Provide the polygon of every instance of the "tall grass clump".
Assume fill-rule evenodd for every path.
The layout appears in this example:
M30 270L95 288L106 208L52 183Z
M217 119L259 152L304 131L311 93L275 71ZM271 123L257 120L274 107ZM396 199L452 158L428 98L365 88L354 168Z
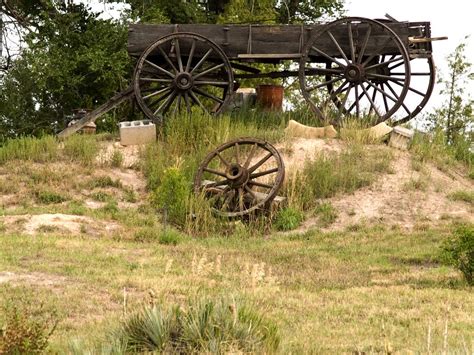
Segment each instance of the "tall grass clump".
M445 133L441 131L436 131L429 135L427 134L416 133L411 146L411 150L415 159L423 163L428 162L433 162L441 171L446 171L454 167L459 163L460 163L466 166L471 173L474 167L474 152L471 147L471 142L467 139L459 136L452 144L448 144Z
M83 165L88 166L94 165L95 161L100 149L97 139L94 135L82 135L76 134L67 138L64 142L64 148L63 152L66 158L72 161L77 162Z
M145 308L127 319L113 335L113 342L122 344L124 352L197 353L240 353L244 352L265 353L274 353L278 348L280 341L276 325L251 308L248 304L234 300L222 299L215 300L207 299L199 299L191 302L185 307L175 307L167 309L157 306Z
M373 150L369 151L358 145L350 145L347 150L340 153L326 154L319 154L312 160L307 161L302 171L296 172L289 176L288 180L284 186L289 205L297 208L301 210L305 210L315 207L318 199L328 198L340 193L350 193L360 188L370 185L376 178L379 173L390 172L391 153L387 150Z
M7 140L4 145L0 146L0 164L3 164L11 160L22 160L38 162L46 162L54 160L58 158L58 146L55 138L51 136L45 136L41 138L29 137L23 137Z

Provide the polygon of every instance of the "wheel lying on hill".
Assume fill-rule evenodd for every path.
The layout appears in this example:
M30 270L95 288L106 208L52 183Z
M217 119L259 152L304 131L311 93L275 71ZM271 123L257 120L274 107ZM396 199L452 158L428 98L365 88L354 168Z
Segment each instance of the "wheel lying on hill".
M184 112L191 113L192 106L197 106L207 113L219 113L229 98L233 90L233 74L231 65L225 53L212 41L198 34L181 32L168 35L161 38L148 47L140 57L136 66L133 79L134 90L137 103L148 118L160 122L164 117Z
M240 138L223 144L209 153L199 167L195 178L194 187L195 194L202 194L210 201L214 214L226 217L241 217L258 210L266 209L275 197L283 182L285 173L283 161L277 150L268 142L253 138Z
M379 21L356 17L337 20L324 26L313 34L303 50L299 71L300 88L305 99L321 121L340 125L347 119L364 119L368 117L371 124L377 124L390 118L401 106L409 89L410 77L410 60L404 44L393 30Z

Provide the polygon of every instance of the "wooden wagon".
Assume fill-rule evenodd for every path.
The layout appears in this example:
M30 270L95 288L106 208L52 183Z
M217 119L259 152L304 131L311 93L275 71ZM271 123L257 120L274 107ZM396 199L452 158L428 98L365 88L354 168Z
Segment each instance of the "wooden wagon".
M326 24L302 25L178 25L174 24L162 25L137 24L129 27L128 53L138 58L133 80L134 93L140 107L150 119L158 120L184 110L190 112L193 106L198 106L210 113L218 113L224 109L234 90L239 79L260 78L298 77L302 95L319 119L338 123L345 118L372 116L375 124L389 119L399 122L406 122L419 113L429 99L435 80L435 70L432 57L430 22L400 22L393 20L374 20L356 17L342 19ZM279 64L290 61L295 63L279 71L263 72L252 63L266 63Z
M135 96L139 106L148 118L160 122L166 116L193 111L193 105L213 114L224 111L241 79L298 77L300 89L304 99L320 121L339 124L347 119L369 119L374 124L390 119L394 123L403 123L416 116L426 104L432 92L435 80L435 68L432 57L432 40L445 38L431 38L430 22L400 22L393 19L375 20L358 17L348 17L331 22L308 25L278 25L138 24L129 26L128 53L137 59L131 87L80 120L76 126L68 128L58 135L65 137L131 96ZM283 64L275 66L281 70L261 71L262 63Z

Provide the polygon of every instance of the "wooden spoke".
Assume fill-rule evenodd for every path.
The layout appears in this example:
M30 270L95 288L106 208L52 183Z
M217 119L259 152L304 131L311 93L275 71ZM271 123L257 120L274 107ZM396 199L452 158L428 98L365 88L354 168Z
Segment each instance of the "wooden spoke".
M257 144L254 144L252 147L250 152L247 158L245 163L244 164L244 168L248 168L258 146Z
M223 157L220 153L221 152L216 152L216 154L219 159L226 167L227 168L231 167L230 166L230 163L225 159Z
M180 72L183 72L183 65L181 55L180 45L179 41L179 37L176 37L174 41L174 46L178 63L178 67Z
M357 62L359 64L360 64L365 53L366 48L371 34L372 28L372 24L369 24L369 26L361 48L358 55Z
M151 66L166 74L172 78L174 78L174 74L163 68L148 60L145 60L145 64L146 63Z
M204 63L208 56L212 53L213 49L211 47L204 55L200 60L194 67L191 71L190 73L193 74L195 70L196 70Z
M217 170L206 167L203 170L212 174L221 176L225 178L228 176L224 173Z
M352 29L352 25L350 21L347 23L348 36L350 49L351 55L351 59L353 63L356 61L355 58L355 49L354 45Z
M330 56L321 50L313 46L310 48L312 49L323 56L324 57L340 66L341 67L345 68L346 66L340 62L336 59Z
M333 79L326 81L313 87L309 87L305 88L305 91L310 92L316 89L327 86L328 85L332 84L338 81L343 80L343 79L342 75L341 77L337 77Z
M423 97L425 96L425 93L424 93L409 86L408 89L408 90L413 92ZM394 84L398 85L403 87L403 84L402 84L397 81L393 81Z
M274 155L271 152L269 153L254 165L248 169L249 173L253 173L256 170L262 165L269 159Z
M393 59L385 62L383 61L382 61L379 63L366 67L365 70L374 69L382 66L386 66L391 63L402 60L403 62L403 58L395 58L397 59Z
M238 143L236 142L234 146L235 146L235 150L234 150L236 162L238 164L240 164L240 148Z
M220 87L229 85L229 82L225 81L218 81L202 80L193 81L195 85L208 85Z
M210 114L206 107L205 107L192 90L190 90L189 92L189 96L190 94L192 100L201 107L201 108L205 113Z
M209 93L204 91L197 87L194 87L192 90L197 93L205 97L213 100L221 104L224 102L223 100Z
M349 61L347 57L343 51L339 44L336 40L333 35L329 30L327 33L336 47L340 53L342 57L343 57L347 64L349 64Z
M244 189L251 195L254 200L257 200L257 197L250 187L247 185L245 185Z
M156 78L152 78L144 77L139 79L140 81L149 82L154 82L167 83L171 83L174 81L171 79L166 79Z
M248 183L251 185L265 188L272 189L273 187L273 186L268 184L259 182L252 180L251 179Z
M171 90L171 88L169 87L165 87L165 88L158 90L150 94L143 97L144 101L145 100L149 98L165 92L169 90Z
M356 83L355 90L355 94L356 102L355 100L356 110L356 115L359 116L360 116L360 105L359 101L360 99L358 89L359 85L357 84ZM352 109L349 109L349 113L351 110Z
M158 46L158 48L163 57L166 61L171 67L174 71L176 73L178 73L178 68L177 70L175 66L172 62L168 56L161 47L162 46Z
M166 111L174 100L177 94L173 91L171 91L166 100L166 101L163 102L154 113L154 115L156 115L161 112L162 113L166 112Z
M203 76L207 74L223 67L224 67L224 63L220 63L222 64L217 65L206 70L194 76L194 79L198 79L198 78Z
M275 173L279 171L279 169L277 168L273 168L262 172L250 174L249 178L252 179L267 175Z
M187 113L190 114L191 114L191 107L188 93L186 91L184 94L184 98L186 106Z
M383 100L385 109L388 113L389 109L387 99L387 95L383 89L384 85L383 83L380 83L381 89L383 93Z
M210 188L217 187L229 184L230 182L230 180L226 179L224 180L223 180L206 184L204 187L205 188Z
M393 78L395 77L385 75L372 73L371 73L366 74L370 77L381 79L383 79L393 81L400 81L404 82L406 80L402 78Z
M189 72L191 65L194 54L194 53L196 46L196 39L193 39L192 45L190 51L187 62L185 71L188 72Z
M369 101L371 106L371 110L373 107L373 109L378 116L380 117L382 116L378 110L375 104L372 100L369 94L365 88L363 87L365 86L361 86L363 90L365 95Z

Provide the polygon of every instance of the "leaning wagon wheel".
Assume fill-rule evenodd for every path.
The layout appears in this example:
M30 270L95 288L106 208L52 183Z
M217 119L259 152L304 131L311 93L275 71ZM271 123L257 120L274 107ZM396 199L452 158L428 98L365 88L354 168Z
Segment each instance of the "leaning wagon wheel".
M415 58L411 59L411 79L407 95L399 110L394 114L390 120L393 125L399 125L407 122L416 116L426 105L432 93L436 79L436 71L434 61L432 57L427 58ZM391 74L395 76L401 75L401 72L395 70L396 66Z
M285 173L283 161L277 150L270 143L254 138L239 138L222 145L208 154L200 166L195 178L194 189L196 194L202 194L210 200L214 213L226 217L240 217L251 213L257 210L266 208L275 197L283 182Z
M311 37L304 50L300 62L299 77L302 94L320 120L340 124L351 118L361 119L368 118L373 125L384 121L393 115L400 107L409 89L410 77L410 61L406 48L396 33L387 26L377 21L358 17L351 17L338 20L324 26ZM390 68L397 66L400 75L392 75Z
M148 47L140 57L136 66L134 76L134 88L136 99L140 107L147 117L153 120L161 121L164 117L184 112L191 113L192 106L198 106L205 112L218 114L229 98L233 88L233 74L231 65L225 53L212 41L198 34L181 32L168 35L161 38Z

